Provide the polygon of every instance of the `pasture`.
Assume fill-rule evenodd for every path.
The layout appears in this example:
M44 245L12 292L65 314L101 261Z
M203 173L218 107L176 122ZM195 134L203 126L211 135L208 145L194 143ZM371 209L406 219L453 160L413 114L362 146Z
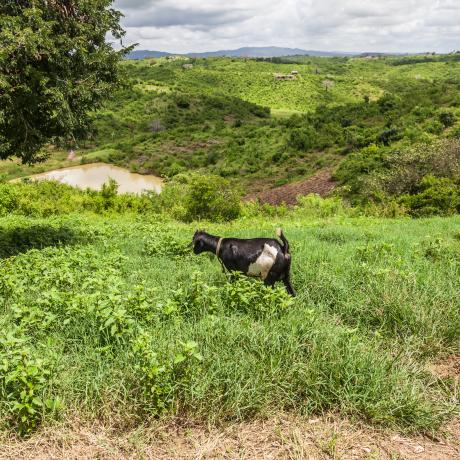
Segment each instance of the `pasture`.
M116 420L119 428L145 424L148 420L177 419L192 423L217 425L228 422L262 420L283 412L302 417L331 413L375 426L390 427L407 433L435 431L444 422L458 415L458 382L454 367L438 376L435 364L460 354L459 276L460 272L460 217L392 220L363 217L315 217L296 210L281 218L244 217L227 224L184 224L154 215L97 216L68 214L43 218L11 216L0 219L0 357L0 415L3 433L27 433L77 417L81 421ZM219 236L273 236L277 224L282 227L290 243L293 257L292 280L299 296L292 300L282 289L265 289L259 281L242 278L229 283L214 255L193 255L188 245L198 225Z

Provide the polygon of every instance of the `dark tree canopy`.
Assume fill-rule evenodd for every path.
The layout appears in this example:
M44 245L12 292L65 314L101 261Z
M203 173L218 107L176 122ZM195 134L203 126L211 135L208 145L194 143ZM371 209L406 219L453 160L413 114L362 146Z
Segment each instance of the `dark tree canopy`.
M82 136L88 129L89 118L88 113L98 107L117 85L120 79L118 63L128 48L116 52L106 40L106 36L111 33L114 38L119 39L125 34L119 23L121 13L111 8L112 0L0 0L0 159L16 156L28 163L39 161L44 157L40 150L45 144L60 139L70 139Z

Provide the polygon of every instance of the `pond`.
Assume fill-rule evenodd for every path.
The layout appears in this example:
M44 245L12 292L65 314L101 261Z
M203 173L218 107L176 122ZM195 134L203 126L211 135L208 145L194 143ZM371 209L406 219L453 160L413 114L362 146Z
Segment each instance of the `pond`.
M64 168L29 176L30 180L53 180L73 186L84 189L88 188L96 190L100 190L103 184L107 182L111 177L119 184L118 193L134 193L139 194L146 190L152 190L157 193L161 193L162 183L162 179L156 176L133 173L123 168L103 163L93 163L89 164Z

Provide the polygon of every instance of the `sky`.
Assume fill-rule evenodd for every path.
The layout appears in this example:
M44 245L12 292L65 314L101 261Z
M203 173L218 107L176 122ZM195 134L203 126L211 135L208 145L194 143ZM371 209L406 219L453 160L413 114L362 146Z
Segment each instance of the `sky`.
M179 53L208 51L239 48L245 46L276 46L328 51L422 52L426 51L447 52L460 49L460 0L223 0L115 0L114 6L126 16L121 21L127 33L123 40L124 45L139 43L137 49L144 49Z

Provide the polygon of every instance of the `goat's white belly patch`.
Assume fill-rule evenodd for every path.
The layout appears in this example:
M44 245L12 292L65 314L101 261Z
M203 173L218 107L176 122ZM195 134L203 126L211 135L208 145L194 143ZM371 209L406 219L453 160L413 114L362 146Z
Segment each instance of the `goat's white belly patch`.
M255 262L249 265L248 271L248 275L253 276L260 276L264 281L267 276L270 270L275 262L278 251L277 249L267 244L265 244L262 252Z

